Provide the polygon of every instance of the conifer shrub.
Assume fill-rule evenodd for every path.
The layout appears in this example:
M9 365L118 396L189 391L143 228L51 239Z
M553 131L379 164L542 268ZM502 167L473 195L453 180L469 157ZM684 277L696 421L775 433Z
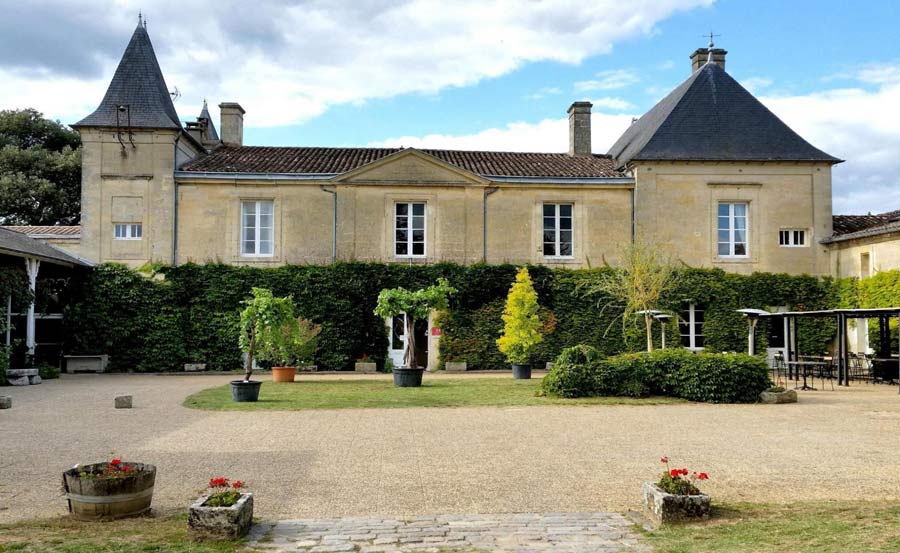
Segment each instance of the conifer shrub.
M533 350L543 339L541 332L542 324L538 315L538 297L527 268L523 267L517 273L515 282L510 288L502 318L504 325L500 336L497 340L497 346L504 355L509 363L518 364L524 364L528 363Z

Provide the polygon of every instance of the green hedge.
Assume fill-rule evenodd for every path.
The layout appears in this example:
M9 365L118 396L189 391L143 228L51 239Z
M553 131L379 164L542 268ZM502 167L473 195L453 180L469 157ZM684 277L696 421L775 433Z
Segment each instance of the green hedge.
M383 321L372 313L380 289L401 286L414 289L432 284L443 276L459 291L451 298L451 309L440 317L442 331L440 358L466 361L470 369L500 369L508 367L494 342L500 333L503 302L516 273L515 265L409 265L369 263L339 263L327 266L239 267L222 264L157 266L154 275L141 274L118 264L101 265L72 283L72 300L67 309L67 353L80 354L109 353L112 371L175 371L188 362L205 362L210 369L229 370L240 368L240 353L237 347L237 326L240 302L249 296L252 286L270 287L277 296L293 295L299 315L323 326L315 359L321 370L348 370L365 354L383 368L388 334ZM718 270L684 269L678 287L667 295L661 307L681 311L687 298L706 305L705 343L708 351L745 351L747 324L735 310L742 307L766 308L781 305L811 309L833 306L836 282L826 278L767 274L737 275ZM534 355L537 362L553 360L567 347L587 343L605 356L643 349L642 330L634 320L623 326L618 308L601 309L607 299L583 296L584 284L610 269L570 270L531 266L530 272L535 285L547 334ZM801 351L821 352L834 334L831 321L804 320L800 329ZM678 341L677 323L672 322L668 334L670 344ZM759 331L760 349L765 347L765 330Z
M762 358L743 354L692 353L681 348L673 348L646 353L633 353L604 358L597 349L581 345L564 350L542 382L542 388L545 393L570 398L576 397L609 396L643 397L657 395L676 397L694 401L717 403L747 403L757 401L759 393L770 386L767 364Z

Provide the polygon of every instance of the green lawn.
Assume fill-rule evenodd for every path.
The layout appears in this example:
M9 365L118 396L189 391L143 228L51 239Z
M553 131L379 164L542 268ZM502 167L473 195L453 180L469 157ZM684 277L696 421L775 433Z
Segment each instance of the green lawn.
M186 398L184 405L191 408L215 410L283 410L369 408L487 406L584 405L644 405L682 402L671 398L650 398L640 399L612 397L571 399L537 396L541 379L515 380L510 377L485 378L437 379L426 374L421 388L396 388L390 379L373 380L301 380L290 383L263 382L258 403L236 403L231 400L230 384L201 391Z
M772 553L837 553L900 552L900 501L885 502L841 501L837 502L816 502L779 505L741 504L714 509L714 515L710 522L667 527L645 534L646 541L653 546L657 553L716 553L735 552Z
M81 522L68 517L4 525L0 525L0 553L149 553L230 553L247 550L238 542L210 542L194 543L187 535L187 515L174 516L152 516L104 522Z

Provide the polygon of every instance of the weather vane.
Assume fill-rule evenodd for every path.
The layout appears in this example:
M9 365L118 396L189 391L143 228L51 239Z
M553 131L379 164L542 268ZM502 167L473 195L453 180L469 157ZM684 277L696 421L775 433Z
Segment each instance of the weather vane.
M714 38L719 36L720 38L721 34L714 34L711 30L708 35L703 35L704 38L709 38L709 42L708 46L711 50L714 46Z

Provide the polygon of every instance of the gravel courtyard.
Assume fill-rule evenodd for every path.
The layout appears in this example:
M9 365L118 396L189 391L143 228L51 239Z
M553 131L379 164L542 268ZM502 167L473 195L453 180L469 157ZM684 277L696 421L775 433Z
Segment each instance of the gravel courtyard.
M257 495L257 514L265 518L297 518L384 514L395 515L519 512L581 512L619 510L637 507L641 481L657 477L660 455L668 455L674 463L710 473L708 489L718 500L783 501L837 498L900 498L900 399L896 387L855 384L850 390L802 392L800 404L779 406L678 404L668 405L493 408L434 408L280 412L212 412L186 409L180 404L188 394L229 381L229 376L63 375L62 379L24 388L2 388L0 394L13 396L13 409L0 411L0 523L65 513L65 503L59 491L60 473L72 464L104 460L113 455L159 466L154 507L160 509L185 508L213 475L245 480ZM113 396L132 393L136 407L131 410L114 410ZM355 378L351 376L318 375L299 378Z

